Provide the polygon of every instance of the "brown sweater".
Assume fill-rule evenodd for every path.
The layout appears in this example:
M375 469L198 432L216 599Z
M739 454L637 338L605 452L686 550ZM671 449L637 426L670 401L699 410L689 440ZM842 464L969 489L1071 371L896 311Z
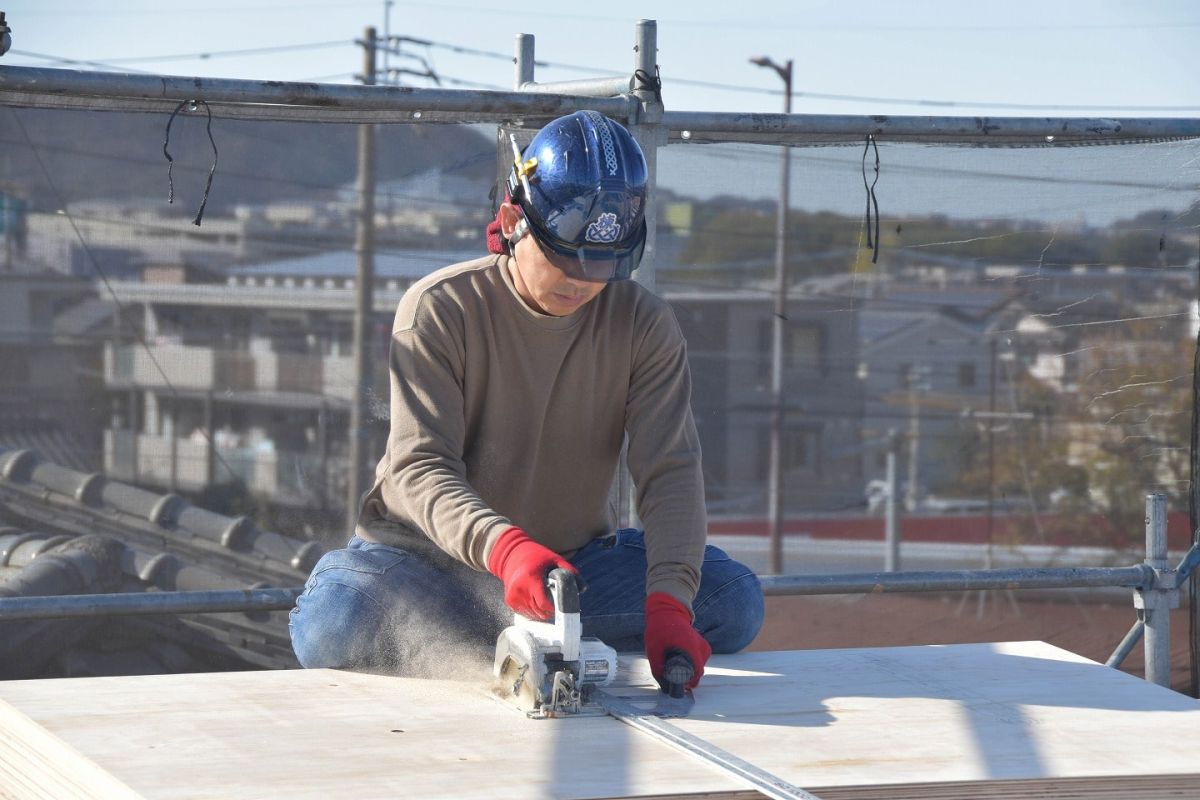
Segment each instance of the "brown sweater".
M617 514L610 497L624 435L629 437L628 464L635 483L648 554L647 592L665 591L690 606L698 585L706 531L700 447L690 406L691 383L683 337L668 304L632 280L610 284L595 299L568 317L545 316L530 309L513 288L505 256L491 256L438 270L409 288L398 306L391 342L391 429L387 447L361 511L357 533L364 538L403 547L427 547L430 539L443 551L482 572L497 535L513 524L552 550L567 555L614 530Z

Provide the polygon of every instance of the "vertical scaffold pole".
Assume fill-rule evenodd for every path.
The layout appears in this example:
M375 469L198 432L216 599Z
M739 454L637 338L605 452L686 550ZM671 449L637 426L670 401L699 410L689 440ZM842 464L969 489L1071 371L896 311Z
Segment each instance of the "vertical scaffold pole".
M887 439L886 474L887 494L885 504L885 572L895 572L900 570L900 539L897 515L897 474L896 463L898 435L894 429L889 429Z
M653 85L657 78L657 24L655 20L642 19L636 25L634 48L634 95L639 105L628 121L628 129L642 149L647 165L647 192L645 201L646 238L643 257L633 279L653 292L656 285L655 269L657 214L657 148L666 144L667 129L662 123L664 109L660 94ZM621 460L618 501L622 512L623 525L630 527L641 527L636 504L636 491L627 465L626 454L623 449Z
M657 172L657 148L666 142L666 129L662 124L664 108L659 94L651 84L657 77L657 21L644 19L637 22L635 40L635 96L639 103L636 118L630 120L630 131L642 148L647 164L648 180L645 213L647 232L644 254L636 276L637 281L652 291L655 287Z
M1178 592L1148 588L1141 593L1145 619L1144 649L1145 653L1145 675L1147 681L1166 687L1170 687L1170 644L1169 617L1173 599L1178 603ZM1145 563L1159 574L1168 568L1167 513L1167 496L1163 493L1154 493L1146 495L1146 554Z
M523 85L534 82L534 70L535 66L534 51L535 42L533 34L516 34L514 45L514 90L519 91Z
M369 452L371 421L368 399L373 386L371 357L374 274L375 160L375 125L364 123L358 126L358 143L356 187L360 205L356 226L355 249L356 253L355 310L353 321L354 357L353 365L355 382L350 410L349 458L346 519L347 531L353 531L357 522L359 502L367 489L368 471L365 465L370 456ZM375 85L377 40L375 27L368 27L363 34L364 68L362 80L365 85Z

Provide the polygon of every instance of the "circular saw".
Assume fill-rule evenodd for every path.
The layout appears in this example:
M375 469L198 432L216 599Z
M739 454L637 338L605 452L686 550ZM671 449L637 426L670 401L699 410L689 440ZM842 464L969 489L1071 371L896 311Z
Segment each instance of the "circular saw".
M497 682L496 693L526 711L527 717L546 718L586 714L605 714L604 709L590 702L591 689L608 685L615 677L617 669L616 651L596 638L582 637L579 605L580 581L577 575L565 569L557 568L548 573L546 586L554 607L553 618L549 621L536 620L514 613L514 621L497 639L493 672Z

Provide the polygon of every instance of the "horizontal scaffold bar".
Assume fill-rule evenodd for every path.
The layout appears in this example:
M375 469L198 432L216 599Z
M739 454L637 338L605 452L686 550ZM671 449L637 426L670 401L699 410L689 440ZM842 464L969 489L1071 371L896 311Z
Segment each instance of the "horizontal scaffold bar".
M761 582L765 594L770 596L908 592L1043 589L1100 587L1147 587L1153 585L1155 572L1144 564L1122 567L1028 568L963 571L931 571L763 576ZM37 619L64 617L151 614L204 613L290 609L302 588L272 588L265 589L50 596L42 597L0 597L0 620Z
M847 137L862 141L868 134L883 139L907 139L985 144L1043 144L1185 138L1200 137L1200 118L1138 118L1128 119L1001 117L962 117L851 115L767 114L667 111L662 120L675 140L699 143L737 141L782 143L794 139L799 142L812 137Z
M240 612L282 610L291 609L303 588L264 588L260 589L127 593L23 597L0 597L0 621L80 617L123 616L129 615Z
M134 74L28 67L0 66L0 104L44 108L79 108L104 111L169 111L184 100L205 100L217 116L304 121L399 123L467 119L504 121L522 117L553 117L588 108L625 120L638 105L634 97L584 97L553 93L351 85Z
M520 91L527 93L552 93L576 96L601 97L610 97L627 94L633 91L633 76L597 78L546 83L539 83L529 82L521 85Z
M1152 568L1140 564L1126 567L1028 568L980 570L859 573L765 576L761 579L765 595L813 595L912 592L920 592L1108 587L1139 587L1152 585L1155 576Z
M373 122L378 123L516 121L525 119L528 124L588 107L624 121L635 115L639 104L634 96L602 97L567 93L572 82L507 91L376 86L228 79L86 71L0 65L0 106L135 112L168 112L185 99L204 99L216 117L337 123ZM981 144L1040 144L1097 143L1200 137L1200 118L1082 118L776 114L668 111L661 118L673 141L697 143L725 142L788 143L861 140L869 134L882 139ZM625 87L624 77L583 80L591 92Z

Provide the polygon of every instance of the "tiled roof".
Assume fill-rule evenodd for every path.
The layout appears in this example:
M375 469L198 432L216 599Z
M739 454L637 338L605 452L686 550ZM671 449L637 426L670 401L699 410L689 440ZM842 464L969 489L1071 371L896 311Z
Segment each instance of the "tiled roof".
M294 539L259 529L248 517L229 517L193 506L180 496L153 492L42 460L33 450L0 449L0 595L23 583L42 587L36 593L85 593L150 590L185 591L300 586L325 548L319 543ZM286 612L252 612L170 617L126 618L141 631L158 631L149 638L156 642L164 637L192 650L204 651L228 667L259 666L277 668L296 666L288 634ZM118 578L105 583L96 567L70 567L59 577L46 574L55 559L89 560L87 541L104 540L120 551ZM41 560L37 576L27 571ZM9 626L1 638L17 636ZM62 554L63 549L85 553ZM80 582L80 573L91 578Z

